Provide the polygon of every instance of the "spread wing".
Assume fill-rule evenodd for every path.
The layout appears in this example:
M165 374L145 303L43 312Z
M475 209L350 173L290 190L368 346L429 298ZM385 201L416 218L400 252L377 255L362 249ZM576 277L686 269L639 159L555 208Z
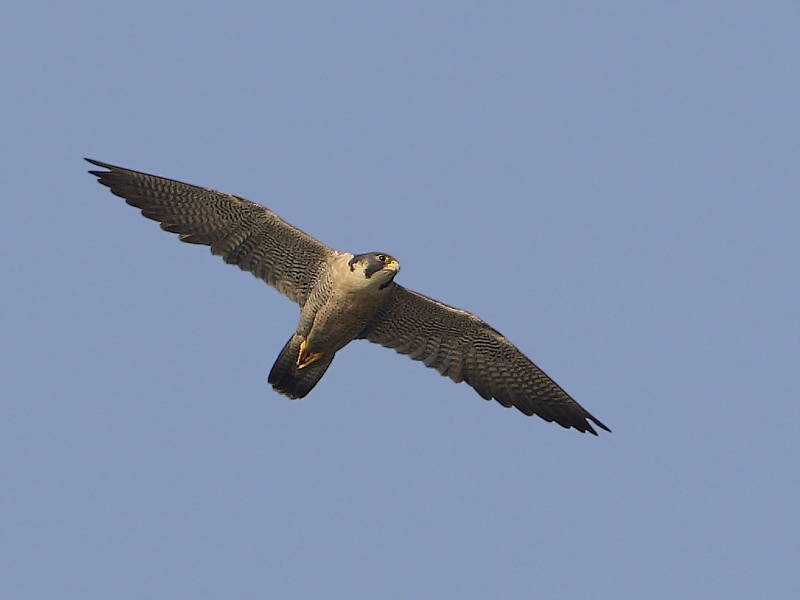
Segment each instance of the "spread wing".
M308 235L288 224L267 208L236 196L87 159L91 163L108 171L89 171L116 195L125 199L127 203L140 209L145 217L158 221L165 231L176 233L183 242L210 245L212 253L223 257L226 263L233 264L263 280L302 307L321 269L335 252Z
M487 400L494 398L505 407L514 406L527 415L536 414L547 421L554 421L566 428L573 427L582 432L596 433L589 420L605 430L611 431L583 408L501 334L473 314L448 306L395 284L391 297L360 337L393 349L425 364L457 382L465 381Z

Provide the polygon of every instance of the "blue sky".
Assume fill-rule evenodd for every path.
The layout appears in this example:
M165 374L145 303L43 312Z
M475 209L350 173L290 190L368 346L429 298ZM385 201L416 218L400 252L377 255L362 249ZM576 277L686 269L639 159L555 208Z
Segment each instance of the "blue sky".
M165 2L7 2L0 10L0 232L0 587L8 598L710 598L797 597L800 554L800 278L800 112L800 6L789 2L598 3L576 2ZM296 324L297 308L260 281L163 232L87 175L83 156L230 192L264 204L286 220L340 251L388 251L404 265L398 283L479 315L506 335L614 433L589 437L507 409L386 349L360 341L344 349L315 391L296 403L272 392L265 377Z

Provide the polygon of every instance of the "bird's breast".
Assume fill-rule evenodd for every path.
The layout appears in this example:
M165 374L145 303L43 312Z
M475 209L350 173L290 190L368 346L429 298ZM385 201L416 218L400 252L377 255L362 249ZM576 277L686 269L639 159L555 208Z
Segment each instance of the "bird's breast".
M336 351L357 337L374 316L387 296L389 289L381 290L368 280L349 269L347 254L336 260L331 271L327 291L324 295L324 300L316 311L311 329L307 337L309 349L315 351Z

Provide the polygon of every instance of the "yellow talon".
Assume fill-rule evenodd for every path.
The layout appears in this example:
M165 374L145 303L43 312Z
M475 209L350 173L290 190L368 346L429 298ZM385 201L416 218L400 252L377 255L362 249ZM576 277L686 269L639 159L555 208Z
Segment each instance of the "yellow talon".
M321 358L324 354L324 352L320 352L312 354L308 354L306 351L307 347L307 343L304 339L301 343L299 352L296 364L299 369L303 369L316 361Z

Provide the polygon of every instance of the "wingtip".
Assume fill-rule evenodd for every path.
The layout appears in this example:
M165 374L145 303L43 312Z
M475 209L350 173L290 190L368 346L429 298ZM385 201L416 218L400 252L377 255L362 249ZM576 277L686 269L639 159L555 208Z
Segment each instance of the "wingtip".
M611 430L601 422L594 417L587 413L578 420L572 420L568 422L558 422L564 427L568 429L573 428L582 433L589 433L598 437L598 433L593 424L605 431L611 433Z
M589 419L596 425L607 432L611 434L611 430L601 422L595 418L590 416ZM584 421L586 427L585 431L590 433L596 436L598 436L597 432L588 421Z
M113 165L112 165L99 161L85 157L84 156L84 160L94 165L102 168L109 169L109 170L113 168ZM90 173L94 173L96 172L90 171Z

